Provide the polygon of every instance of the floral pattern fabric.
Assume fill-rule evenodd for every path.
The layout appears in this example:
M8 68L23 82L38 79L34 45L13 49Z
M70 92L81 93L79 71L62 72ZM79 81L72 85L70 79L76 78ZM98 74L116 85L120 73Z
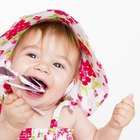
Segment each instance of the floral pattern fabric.
M72 130L67 128L53 128L45 129L47 128L42 129L38 129L28 128L24 130L23 130L20 135L19 140L74 140L72 134Z

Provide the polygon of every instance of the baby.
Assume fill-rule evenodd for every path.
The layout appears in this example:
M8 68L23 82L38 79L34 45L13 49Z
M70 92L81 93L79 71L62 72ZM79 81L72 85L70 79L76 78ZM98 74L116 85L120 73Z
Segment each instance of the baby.
M15 139L24 140L118 140L121 133L124 127L127 126L134 116L135 111L132 94L130 95L117 104L110 120L103 128L98 129L86 118L89 116L95 111L97 107L103 103L108 94L107 79L101 65L92 52L89 45L85 34L76 20L64 12L57 10L48 10L43 12L28 16L22 18L18 23L14 24L12 28L2 36L0 41L1 47L1 54L0 58L3 63L2 64L8 66L13 70L25 76L29 79L34 79L40 83L45 91L46 92L36 92L12 87L9 94L2 101L2 108L0 118L0 139L5 140L17 140ZM37 108L43 112L43 116L33 109L33 107ZM19 79L15 79L13 83L21 84ZM8 85L3 87L7 90Z

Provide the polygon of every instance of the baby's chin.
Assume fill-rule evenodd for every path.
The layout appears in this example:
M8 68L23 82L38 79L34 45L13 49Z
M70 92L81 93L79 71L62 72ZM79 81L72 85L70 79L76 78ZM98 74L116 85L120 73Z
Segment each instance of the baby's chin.
M36 97L35 97L28 95L31 93L27 93L27 90L26 92L25 90L26 93L23 93L22 97L25 101L26 103L32 107L34 107L42 110L42 108L46 108L44 107L48 106L45 101L45 104L43 98L45 98L44 95L42 97L38 97L39 96L37 95L34 96L38 96Z

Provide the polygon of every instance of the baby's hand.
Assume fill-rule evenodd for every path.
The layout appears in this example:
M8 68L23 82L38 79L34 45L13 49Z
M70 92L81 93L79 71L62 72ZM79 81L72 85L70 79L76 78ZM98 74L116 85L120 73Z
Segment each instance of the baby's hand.
M31 107L27 104L21 96L22 95L17 95L13 93L14 94L9 95L4 99L3 108L4 121L9 125L14 128L17 129L22 129L27 122L32 116L33 115L33 111Z
M134 116L135 114L135 109L133 99L133 95L129 94L131 95L129 95L125 98L119 103L117 104L113 112L112 119L111 118L111 123L110 123L113 128L117 129L121 129L126 126L127 126Z

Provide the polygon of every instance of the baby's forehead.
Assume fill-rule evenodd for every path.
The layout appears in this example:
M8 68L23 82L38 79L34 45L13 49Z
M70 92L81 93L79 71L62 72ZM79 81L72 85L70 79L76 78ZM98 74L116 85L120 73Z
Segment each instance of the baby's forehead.
M24 34L19 41L19 43L21 43L27 45L32 46L38 43L42 38L42 31L38 28L34 28L36 27L32 28L29 28Z
M55 36L56 41L60 42L58 41L60 41L64 43L65 45L66 46L67 46L66 44L71 44L72 46L71 41L68 37L67 37L65 33L61 32L57 32L57 29L53 28L47 28L43 30L41 28L34 26L32 27L30 27L23 35L20 39L18 44L22 45L23 44L29 46L33 46L38 43L41 42L47 38L49 38L50 39L53 35L53 37Z

